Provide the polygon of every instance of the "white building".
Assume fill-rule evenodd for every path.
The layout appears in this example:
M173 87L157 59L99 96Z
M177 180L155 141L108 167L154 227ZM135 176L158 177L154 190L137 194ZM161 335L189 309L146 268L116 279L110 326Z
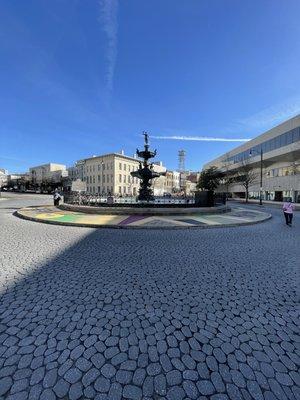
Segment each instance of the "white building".
M29 173L32 185L41 186L43 184L60 183L61 179L67 176L66 166L62 164L52 163L45 164L29 168Z
M7 181L8 171L5 169L0 168L0 189L3 185L4 187L7 183Z
M204 165L204 169L215 166L224 172L228 172L233 174L238 173L245 163L253 168L254 173L258 176L249 188L249 197L258 198L261 189L263 199L270 200L281 201L285 198L290 197L296 202L300 202L300 115L288 120L229 152L226 153ZM228 190L234 197L245 197L245 188L239 184L236 183L229 185ZM262 167L262 186L260 189L260 175L261 153L263 158ZM224 187L220 187L218 191L227 191Z
M154 178L152 181L152 188L154 196L163 196L165 192L165 185L166 177L164 176L159 176L161 177ZM153 171L155 172L162 173L166 173L166 167L164 167L162 162L158 161L160 162L154 162L153 165Z

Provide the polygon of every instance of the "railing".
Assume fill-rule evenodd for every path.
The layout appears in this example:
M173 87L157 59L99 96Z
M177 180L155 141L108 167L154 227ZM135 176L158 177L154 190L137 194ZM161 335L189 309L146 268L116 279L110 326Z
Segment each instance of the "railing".
M68 193L64 195L64 203L69 204L89 206L102 207L119 207L117 206L126 207L149 207L167 206L174 207L191 207L195 205L195 200L194 196L178 197L173 196L173 197L156 196L154 200L148 201L138 201L136 197L129 197L103 196L96 194L82 194Z
M74 193L66 193L64 196L64 203L68 204L88 206L99 207L170 207L197 207L201 204L195 204L195 196L155 196L153 201L138 201L137 197L131 196L120 197L116 196L105 196L96 194ZM213 198L213 202L215 206L226 204L226 198L225 194L215 194ZM211 206L203 204L200 206Z

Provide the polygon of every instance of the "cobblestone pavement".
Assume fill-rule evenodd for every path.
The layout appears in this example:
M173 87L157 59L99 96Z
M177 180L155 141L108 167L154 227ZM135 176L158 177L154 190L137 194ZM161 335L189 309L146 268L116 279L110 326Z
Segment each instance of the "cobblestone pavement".
M158 400L203 399L221 400L230 399L280 400L300 398L299 377L299 320L297 290L300 253L299 239L300 229L299 215L295 215L295 225L291 228L285 225L280 210L270 208L274 218L263 224L242 227L204 230L151 230L147 231L101 230L40 224L19 219L11 215L15 208L35 204L42 204L41 197L25 196L0 202L0 290L0 399L29 399L102 399Z

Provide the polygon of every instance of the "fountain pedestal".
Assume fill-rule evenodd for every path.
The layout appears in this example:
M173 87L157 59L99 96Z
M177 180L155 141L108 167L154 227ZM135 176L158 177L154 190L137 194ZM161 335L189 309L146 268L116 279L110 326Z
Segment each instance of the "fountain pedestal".
M167 173L163 172L156 172L152 169L154 168L153 164L149 164L148 160L156 156L157 152L156 150L153 152L149 150L148 135L146 132L143 132L145 142L144 143L144 150L140 151L137 148L137 156L143 159L143 162L140 162L139 169L136 171L131 172L131 176L135 177L141 180L140 185L138 199L140 201L145 201L150 202L148 201L154 200L153 191L151 187L152 185L152 179L163 176Z

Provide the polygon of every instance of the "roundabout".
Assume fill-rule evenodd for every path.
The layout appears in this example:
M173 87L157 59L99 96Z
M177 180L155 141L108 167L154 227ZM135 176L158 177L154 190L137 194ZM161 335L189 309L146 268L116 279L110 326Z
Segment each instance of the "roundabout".
M96 194L85 194L80 191L65 194L63 204L30 206L18 209L15 213L18 217L28 220L50 224L72 226L77 227L131 229L180 229L226 227L255 224L262 222L271 218L271 214L265 212L238 207L230 208L222 197L221 201L214 195L213 191L198 191L193 198L176 197L164 199L154 196L153 187L153 180L166 174L154 172L154 164L148 161L158 153L149 149L148 134L144 132L145 141L143 151L136 150L140 159L138 170L130 172L131 176L140 180L140 187L138 196L133 199L119 199L109 194L106 199Z
M161 200L153 196L152 180L166 174L154 172L154 164L149 163L149 159L154 158L158 151L149 151L148 133L144 132L145 142L143 151L137 150L137 154L143 161L139 161L139 169L130 173L132 177L140 179L140 185L139 194L134 202L128 203L125 198L123 203L116 202L113 196L108 196L106 202L96 196L91 195L87 197L79 193L65 196L62 206L38 206L23 208L17 211L16 215L24 219L51 224L83 227L102 228L175 229L225 227L254 224L270 219L272 214L259 211L245 209L237 207L232 209L226 205L226 201L218 204L212 192L198 192L194 199L185 199L175 198L162 204Z
M195 209L190 209L188 213L181 214L171 213L162 215L158 214L149 214L130 214L123 210L123 214L104 213L98 214L97 213L77 211L75 206L73 211L65 210L50 205L48 206L41 206L27 207L17 210L16 215L21 218L33 221L50 224L97 228L116 228L165 229L207 228L236 226L256 224L267 220L271 218L271 214L255 210L251 210L240 207L234 207L228 212L209 213L205 210L190 212Z

